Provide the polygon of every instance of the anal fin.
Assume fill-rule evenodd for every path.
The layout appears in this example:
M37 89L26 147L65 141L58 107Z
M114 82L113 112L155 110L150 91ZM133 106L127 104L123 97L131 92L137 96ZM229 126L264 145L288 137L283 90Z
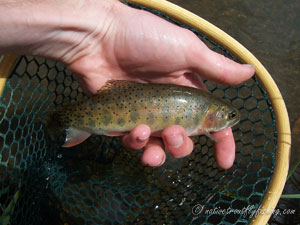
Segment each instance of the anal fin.
M105 133L106 136L114 137L121 136L125 135L127 132L111 132L109 133Z
M91 133L86 131L71 127L67 129L66 130L66 137L64 145L61 147L71 147L79 144L86 140L91 134Z

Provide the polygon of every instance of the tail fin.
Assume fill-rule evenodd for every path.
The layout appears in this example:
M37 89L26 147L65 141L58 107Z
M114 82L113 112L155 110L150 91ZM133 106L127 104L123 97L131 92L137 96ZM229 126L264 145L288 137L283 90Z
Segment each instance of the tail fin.
M46 113L39 116L37 120L39 122L43 125L43 127L49 135L52 140L54 141L58 139L63 133L64 132L64 128L62 127L60 122L59 119L60 118L57 112L58 111L50 111Z

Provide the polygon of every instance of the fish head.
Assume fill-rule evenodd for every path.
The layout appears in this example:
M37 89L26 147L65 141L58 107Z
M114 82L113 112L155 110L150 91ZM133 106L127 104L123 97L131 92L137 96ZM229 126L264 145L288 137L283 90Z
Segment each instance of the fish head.
M240 119L240 114L238 110L230 104L226 102L226 104L215 105L209 109L206 116L206 120L204 123L205 127L204 128L209 131L214 132L222 130L226 128L232 127L238 123Z

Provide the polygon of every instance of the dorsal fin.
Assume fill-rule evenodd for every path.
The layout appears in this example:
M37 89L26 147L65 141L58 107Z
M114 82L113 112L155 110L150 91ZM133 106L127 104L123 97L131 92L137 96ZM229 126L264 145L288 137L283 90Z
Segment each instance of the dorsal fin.
M104 93L102 92L117 90L121 88L137 84L136 82L124 80L112 80L114 79L106 81L106 83L96 92L100 93Z

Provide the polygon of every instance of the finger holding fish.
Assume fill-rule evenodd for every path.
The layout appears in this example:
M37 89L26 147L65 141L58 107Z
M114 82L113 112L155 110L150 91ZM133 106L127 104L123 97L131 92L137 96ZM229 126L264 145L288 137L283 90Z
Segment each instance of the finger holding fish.
M218 141L218 143L214 143L214 152L217 164L223 169L229 169L233 164L235 157L235 143L233 135L232 130L231 128L228 128L221 131L212 134Z
M181 126L175 125L170 126L163 130L162 135L162 139L157 137L150 137L151 133L149 126L143 124L136 127L128 134L122 137L122 141L125 146L132 149L142 149L144 146L144 150L142 158L142 163L149 166L156 166L161 165L165 160L165 156L164 147L173 157L178 158L184 157L188 155L192 152L193 148L193 143L191 139L187 135L186 131Z
M142 155L141 162L145 165L153 167L157 167L162 166L166 159L166 155L164 149L163 143L161 138L155 137L150 137L149 141L145 147L144 146L144 151Z
M192 140L188 137L186 132L185 129L180 126L176 125L172 125L164 129L163 133L162 131L162 136L165 146L167 150L173 157L178 158L184 157L188 155L192 152L193 148L193 144Z
M151 131L150 127L144 124L143 124L136 126L130 133L123 136L122 139L123 144L127 147L133 149L140 149L142 148L148 143L150 135L151 135Z
M162 133L162 135L164 142L159 138L155 137L151 137L145 141L145 145L143 154L141 160L143 164L154 167L161 166L165 161L165 154L163 145L171 155L176 158L179 158L187 156L193 151L193 144L192 140L188 137L184 129L179 126L175 125L166 128ZM225 169L229 169L232 165L234 161L235 155L235 143L232 132L231 128L226 129L212 134L218 142L214 142L214 152L216 161L220 168ZM145 125L140 125L129 134L122 138L124 145L130 148L135 149L140 149L143 147L135 141L137 136L147 131L149 127ZM133 134L133 137L128 137Z

